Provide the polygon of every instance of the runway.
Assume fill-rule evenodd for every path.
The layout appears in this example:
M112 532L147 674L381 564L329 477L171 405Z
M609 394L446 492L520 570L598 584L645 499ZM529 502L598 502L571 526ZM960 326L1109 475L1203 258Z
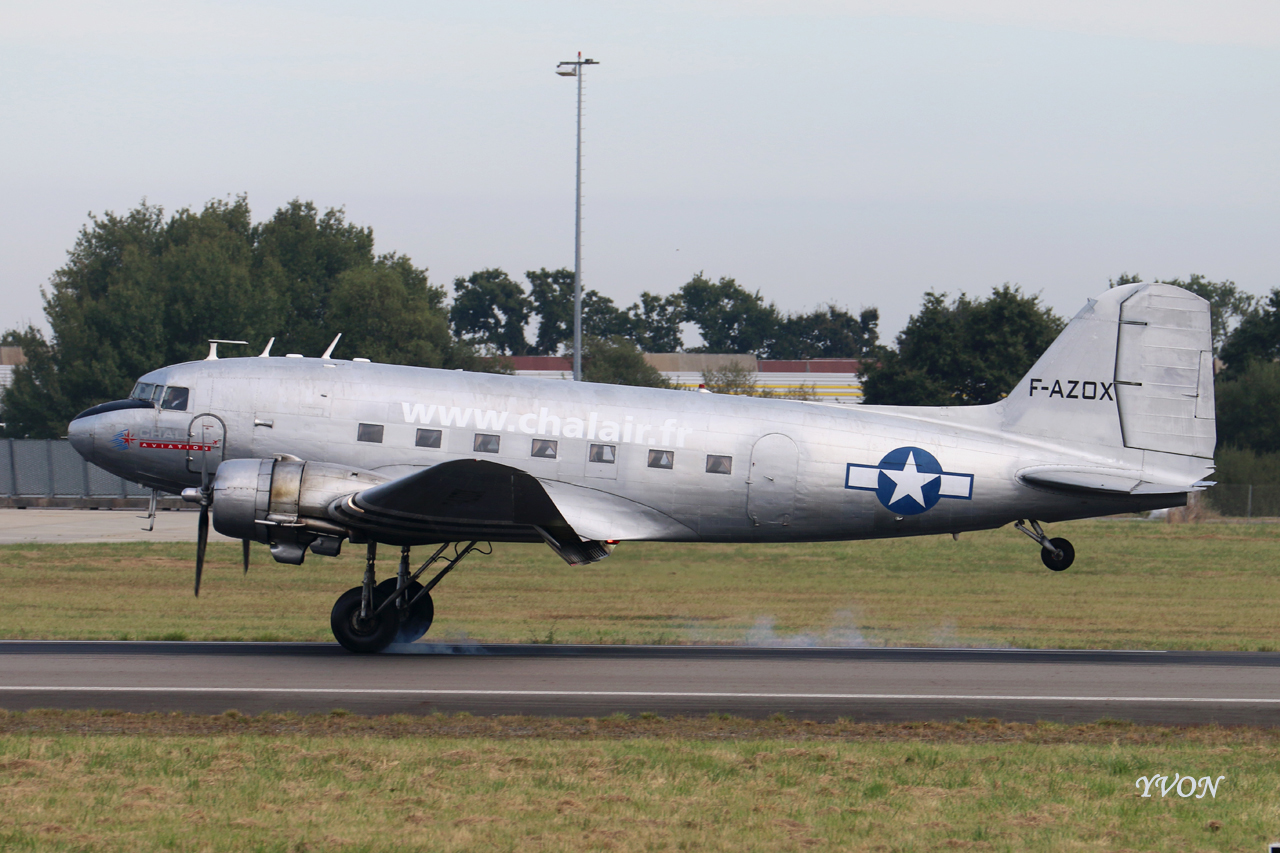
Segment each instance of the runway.
M441 645L415 644L372 656L355 656L332 644L0 641L0 707L16 710L46 707L202 713L325 712L339 708L362 714L423 713L464 710L477 714L605 716L616 712L701 715L716 711L755 718L780 713L796 718L826 720L844 717L862 721L952 720L971 716L1016 721L1088 722L1108 718L1147 723L1280 725L1280 653L1053 651L942 649L849 649L641 646Z

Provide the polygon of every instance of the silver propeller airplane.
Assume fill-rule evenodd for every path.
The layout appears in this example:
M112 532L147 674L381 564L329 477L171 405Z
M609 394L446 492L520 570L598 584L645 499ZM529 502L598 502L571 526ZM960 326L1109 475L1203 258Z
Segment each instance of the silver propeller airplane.
M964 532L1013 525L1036 541L1045 566L1061 572L1075 559L1071 542L1047 536L1040 523L1180 506L1213 470L1215 427L1209 305L1202 298L1167 284L1136 284L1113 288L1087 304L1006 398L992 405L967 407L856 407L447 371L330 358L269 357L216 359L167 366L142 376L129 399L94 406L71 421L69 439L82 456L114 474L200 503L195 590L199 592L210 514L216 531L243 540L246 572L250 542L266 543L276 561L300 565L308 552L336 557L344 540L368 546L363 582L338 598L330 619L336 639L353 652L374 652L422 637L433 622L433 587L481 542L544 542L571 565L603 560L619 542L634 541L766 542L847 540ZM379 583L375 571L377 543L401 547L398 572ZM430 558L412 571L410 547L432 545Z

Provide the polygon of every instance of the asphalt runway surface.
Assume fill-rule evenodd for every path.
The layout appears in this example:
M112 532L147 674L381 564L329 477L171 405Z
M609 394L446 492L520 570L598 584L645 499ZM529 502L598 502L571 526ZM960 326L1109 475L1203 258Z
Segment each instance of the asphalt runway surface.
M334 644L0 641L0 707L14 710L53 707L200 713L325 712L339 708L362 714L454 712L583 716L605 716L616 712L701 715L715 711L756 718L782 713L794 718L828 720L843 717L861 721L949 720L973 717L1020 721L1088 722L1106 718L1158 724L1280 725L1280 653L769 648L735 647L463 645L412 644L371 656L352 655Z

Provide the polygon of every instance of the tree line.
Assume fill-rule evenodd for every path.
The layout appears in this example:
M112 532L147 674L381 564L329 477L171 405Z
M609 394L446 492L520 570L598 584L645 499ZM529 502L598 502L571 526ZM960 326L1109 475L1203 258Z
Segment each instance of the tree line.
M6 437L57 437L76 413L98 402L127 396L137 376L162 365L203 358L210 338L244 339L258 346L275 336L275 353L318 354L341 331L341 351L385 363L504 372L504 356L565 354L573 341L573 274L566 269L527 271L521 282L493 267L453 280L452 296L403 254L375 254L372 229L349 223L343 212L296 199L255 224L245 197L166 214L160 207L144 203L125 213L91 216L43 295L50 336L35 327L5 331L0 343L21 346L28 358L1 401ZM770 359L860 358L865 403L890 405L969 405L996 402L1009 392L1066 324L1035 295L1005 283L983 298L931 290L890 346L878 341L878 309L864 307L856 315L836 305L791 314L727 276L714 280L699 273L669 295L646 292L625 308L593 289L583 292L585 378L591 381L661 386L665 380L642 359L645 352L749 353ZM1217 381L1219 447L1247 454L1280 454L1280 288L1260 300L1234 284L1196 275L1167 282L1192 290L1211 302L1213 347L1226 366ZM695 328L702 344L690 347L683 334ZM1126 272L1111 282L1116 286L1139 280Z
M502 356L563 353L572 343L573 274L567 269L529 271L522 286L500 269L485 269L454 281L452 295L429 280L427 270L398 253L375 254L373 229L349 223L341 209L320 210L312 203L296 199L256 224L244 196L172 213L145 202L123 214L91 215L43 295L50 336L34 326L3 332L0 343L22 347L27 359L0 401L5 437L57 437L78 412L100 401L127 396L137 376L163 365L203 358L210 338L248 340L259 346L275 336L275 353L318 354L341 332L340 351L386 363L507 372ZM584 292L585 379L626 384L663 385L663 377L644 362L641 353L683 350L756 354L776 358L859 357L876 352L878 312L872 307L855 316L833 305L805 314L785 314L729 277L713 281L699 274L670 296L644 292L636 304L624 309L593 289ZM686 347L681 327L688 322L700 331L702 347Z

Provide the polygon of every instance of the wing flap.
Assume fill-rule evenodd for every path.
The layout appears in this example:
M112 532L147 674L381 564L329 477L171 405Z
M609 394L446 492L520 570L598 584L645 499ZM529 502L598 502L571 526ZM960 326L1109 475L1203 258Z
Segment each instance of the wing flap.
M595 540L639 541L644 540L687 541L697 539L696 533L684 524L649 506L600 490L545 479L539 481L549 497L569 525L583 537Z

